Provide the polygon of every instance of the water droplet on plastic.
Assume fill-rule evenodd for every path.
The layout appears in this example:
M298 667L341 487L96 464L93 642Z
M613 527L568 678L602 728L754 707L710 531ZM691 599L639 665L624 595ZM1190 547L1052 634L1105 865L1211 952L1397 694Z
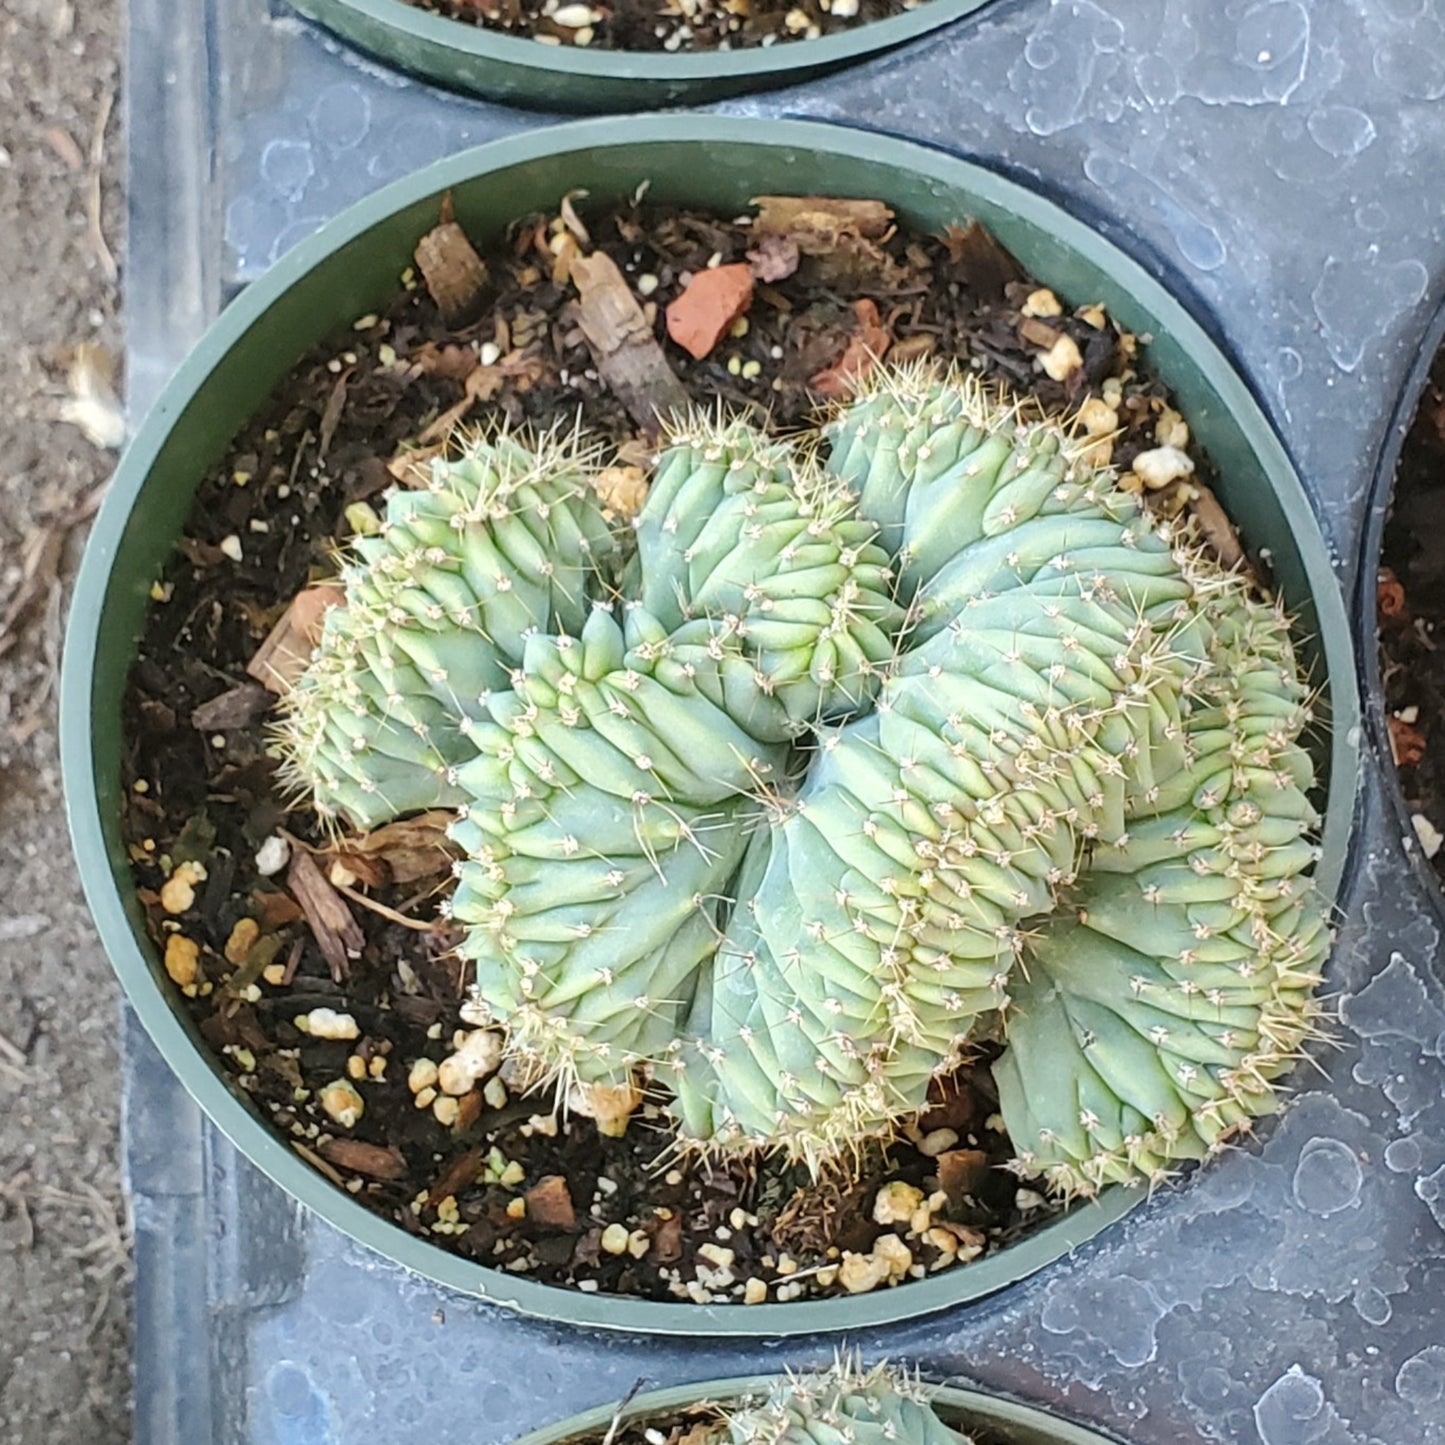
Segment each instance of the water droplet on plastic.
M1404 1362L1397 1373L1395 1387L1401 1399L1420 1409L1435 1404L1445 1395L1445 1347L1432 1344Z
M1359 1162L1352 1151L1337 1139L1316 1138L1304 1145L1294 1176L1293 1193L1296 1203L1303 1209L1322 1217L1330 1215L1357 1204L1363 1182L1363 1174Z
M1377 1327L1381 1327L1388 1323L1393 1313L1393 1309L1389 1297L1377 1288L1366 1286L1356 1291L1352 1302L1357 1312L1365 1322Z
M1376 128L1370 116L1357 108L1349 106L1325 106L1313 112L1307 122L1308 133L1320 147L1333 157L1352 157L1365 149L1376 139Z
M1295 1366L1274 1382L1261 1396L1254 1408L1254 1417L1263 1445L1308 1445L1319 1433L1314 1424L1324 1406L1324 1394L1320 1382Z
M1397 1173L1412 1173L1418 1168L1422 1160L1422 1154L1418 1140L1411 1135L1391 1142L1384 1151L1384 1160L1388 1168Z

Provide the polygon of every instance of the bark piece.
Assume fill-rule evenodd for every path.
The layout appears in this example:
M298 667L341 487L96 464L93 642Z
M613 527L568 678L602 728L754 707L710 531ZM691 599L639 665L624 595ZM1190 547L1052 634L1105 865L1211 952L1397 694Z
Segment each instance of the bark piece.
M1023 271L1011 254L1003 248L985 228L975 220L964 226L951 225L944 231L943 240L951 259L959 268L965 282L973 293L981 298L1002 299L1007 285L1022 278Z
M415 249L414 258L429 292L437 304L447 325L454 329L474 319L480 308L488 280L487 268L460 225L453 220L446 220L424 235Z
M774 233L789 236L803 255L823 255L837 248L840 238L849 234L871 240L883 240L892 232L894 212L881 201L812 196L761 196L753 199L759 210L754 225L759 234Z
M244 683L231 688L193 709L190 722L196 730L207 733L219 732L248 727L263 715L272 704L273 695L267 688L255 683Z
M325 612L345 600L344 589L332 583L303 589L271 630L247 666L247 672L275 694L284 695L295 683L305 669L320 638Z
M1024 342L1049 350L1058 342L1063 333L1044 322L1032 317L1026 317L1019 324L1019 335Z
M698 360L706 358L738 318L746 313L752 301L753 277L749 265L739 263L705 269L694 274L681 294L668 305L666 312L667 329L671 339Z
M308 851L294 844L288 876L288 887L300 905L330 970L333 980L340 984L350 976L350 959L360 956L365 943L365 937L345 901L326 878Z
M948 1197L951 1207L960 1207L969 1195L975 1197L989 1176L990 1168L988 1157L981 1149L956 1149L941 1154L936 1161L939 1178L939 1186Z
M323 1158L341 1170L385 1181L400 1181L406 1177L407 1168L405 1159L396 1147L383 1147L348 1138L333 1138L318 1144L318 1151Z
M576 1214L567 1181L563 1175L546 1175L526 1192L527 1217L541 1226L567 1231L576 1228Z
M655 435L670 414L688 411L689 394L669 365L638 302L618 267L604 252L574 259L570 278L580 297L575 316L601 376L641 428Z
M427 1193L427 1205L434 1208L449 1196L454 1196L460 1190L476 1182L483 1166L483 1152L479 1146L468 1150L454 1158L430 1187Z

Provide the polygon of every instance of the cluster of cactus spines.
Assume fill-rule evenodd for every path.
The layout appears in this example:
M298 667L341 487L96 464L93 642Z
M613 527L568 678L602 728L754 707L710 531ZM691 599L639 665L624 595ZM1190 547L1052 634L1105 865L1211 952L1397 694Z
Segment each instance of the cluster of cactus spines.
M682 1143L705 1150L778 1148L818 1166L925 1106L930 1083L979 1038L1008 1041L995 1070L1019 1168L1071 1193L1160 1178L1175 1161L1199 1157L1274 1105L1273 1085L1311 1032L1328 927L1310 883L1313 767L1300 742L1310 705L1281 610L1146 511L1056 423L1032 418L966 379L917 369L881 373L823 429L824 445L773 440L735 421L681 423L659 461L618 598L588 585L590 562L609 545L577 465L530 468L527 483L571 529L544 551L573 581L543 589L509 625L497 610L538 576L480 586L471 612L445 591L469 571L474 534L502 558L497 532L519 518L512 505L436 502L446 516L475 512L450 551L410 521L418 501L392 499L386 532L349 562L347 598L292 706L290 768L363 826L404 807L460 804L458 886L450 907L476 971L475 1007L504 1027L531 1078L615 1093L645 1075L669 1086ZM402 748L337 749L361 725L434 747L421 764ZM381 622L432 623L401 644ZM458 495L448 471L428 497Z
M536 632L581 628L594 589L593 571L614 545L588 480L592 458L574 437L552 434L531 445L503 432L488 440L477 438L454 460L435 460L426 489L393 491L376 533L354 539L339 569L346 602L327 611L321 642L309 667L287 696L278 738L287 782L312 798L321 814L369 828L408 812L462 802L453 772L473 751L465 735L495 689L506 688L527 637Z
M644 606L671 628L696 620L739 641L755 663L759 686L781 699L796 734L863 708L895 653L895 635L903 624L889 554L875 542L876 523L860 514L852 491L825 472L812 450L768 437L739 421L714 424L696 418L675 428L637 522L636 591Z
M1298 740L1310 717L1310 700L1294 662L1286 618L1231 578L1222 586L1207 564L1195 564L1211 646L1178 737L1187 761L1172 779L1159 779L1151 805L1131 807L1129 836L1096 849L1086 878L1064 895L1065 908L1032 943L1028 973L1015 981L1008 1050L995 1066L1003 1112L1025 1173L1041 1172L1063 1194L1092 1193L1106 1183L1162 1179L1176 1161L1202 1158L1276 1106L1275 1081L1295 1063L1318 1015L1313 995L1329 945L1327 922L1305 874L1318 854L1310 835L1319 822L1308 797L1314 770Z
M775 1381L764 1400L727 1413L718 1435L732 1445L972 1445L969 1438L945 1424L930 1405L931 1392L916 1380L884 1364L865 1372L855 1363L841 1358L830 1371L808 1374L791 1374Z
M955 1058L980 1016L1004 1008L1025 942L1024 920L1048 914L1075 877L1080 844L1123 838L1134 783L1177 768L1181 752L1163 737L1198 669L1197 639L1176 613L1189 592L1167 545L1142 521L1131 498L1074 475L1068 446L1022 427L1020 463L997 458L985 414L966 434L991 457L985 468L956 457L949 468L981 493L954 557L935 547L929 571L916 568L921 624L866 717L817 734L817 757L785 814L753 846L755 860L691 1026L696 1039L676 1088L684 1133L718 1144L782 1145L813 1161L841 1151L898 1116L924 1107L930 1077ZM1048 528L1050 546L994 556L988 495L1040 472L1003 526ZM930 628L932 590L971 567L975 575L949 625ZM874 466L875 506L906 517L896 541L908 550L907 505L893 506ZM854 442L892 434L873 417L837 428ZM1069 528L1085 530L1087 566L1060 550ZM895 446L893 487L907 488ZM1160 586L1161 561L1174 570L1173 585ZM985 405L978 393L960 392L973 408Z

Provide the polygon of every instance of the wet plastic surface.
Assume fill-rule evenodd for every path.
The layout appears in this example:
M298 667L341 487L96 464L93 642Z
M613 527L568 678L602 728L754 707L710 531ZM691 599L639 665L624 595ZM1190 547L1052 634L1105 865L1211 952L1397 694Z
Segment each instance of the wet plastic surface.
M1336 557L1342 588L1355 589L1376 454L1445 275L1438 176L1445 154L1445 26L1430 0L1001 0L982 15L883 61L792 91L718 107L729 114L804 115L875 127L953 148L1033 181L1171 281L1236 356L1298 463ZM1157 1197L1073 1258L983 1304L859 1337L866 1354L910 1357L931 1374L1018 1393L1142 1445L1218 1439L1267 1445L1431 1445L1445 1432L1445 984L1437 903L1419 886L1372 764L1364 777L1362 836L1327 983L1339 1002L1338 1036L1267 1139ZM433 1287L371 1256L294 1207L212 1132L133 1027L128 1033L127 1156L137 1222L137 1437L148 1445L345 1445L372 1440L489 1445L623 1394L639 1376L660 1385L827 1360L836 1340L747 1345L599 1336L524 1320ZM131 0L129 312L130 402L137 417L221 303L291 243L354 199L433 158L546 120L464 100L386 74L264 0Z

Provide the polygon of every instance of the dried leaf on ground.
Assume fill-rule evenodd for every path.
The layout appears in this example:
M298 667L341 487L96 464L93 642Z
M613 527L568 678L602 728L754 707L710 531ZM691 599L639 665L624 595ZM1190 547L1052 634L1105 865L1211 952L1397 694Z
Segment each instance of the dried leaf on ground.
M474 347L460 344L442 344L429 339L413 352L408 359L415 372L442 377L460 383L465 382L478 364L478 353Z
M1410 611L1404 588L1393 571L1387 567L1381 569L1377 587L1377 608L1382 627L1393 627L1401 625L1409 619Z
M753 275L760 281L766 284L779 282L793 275L798 269L800 254L797 242L790 236L769 232L760 236L756 246L747 252Z
M0 615L0 657L9 651L18 641L22 624L33 606L52 591L59 583L59 568L66 534L57 527L47 527L35 531L27 542L22 562L20 582Z
M1207 487L1195 482L1190 485L1194 494L1191 498L1192 515L1205 545L1214 554L1225 569L1232 569L1244 565L1245 555L1237 531L1212 491Z
M444 441L422 446L409 446L391 458L386 464L387 472L403 485L415 489L424 489L428 484L431 474L431 462L446 455L446 445Z
M627 464L608 466L593 478L593 486L601 504L604 518L610 522L630 522L637 516L646 500L648 489L647 474L641 466Z
M1395 715L1389 715L1387 719L1389 742L1393 759L1398 767L1415 767L1421 762L1427 750L1427 740L1425 734L1412 724Z
M78 426L92 444L105 450L117 450L125 441L126 427L124 410L115 392L115 363L107 349L97 343L83 342L76 346L68 375L70 397L61 404L59 415L61 420Z
M453 859L460 855L460 849L447 838L447 829L455 820L454 814L444 810L432 810L387 824L367 834L338 840L326 852L348 867L363 859L384 865L386 876L382 881L403 884L430 878L449 871Z
M1006 286L1022 277L1023 272L1011 254L1004 249L987 230L975 220L965 226L951 225L945 228L942 239L951 260L959 269L966 284L977 296L1003 298Z
M256 683L243 683L229 689L195 708L191 716L191 724L196 730L207 733L221 732L248 727L260 718L272 705L275 698L269 689Z
M347 371L338 376L330 394L319 424L317 451L318 462L325 459L344 411L351 372Z

